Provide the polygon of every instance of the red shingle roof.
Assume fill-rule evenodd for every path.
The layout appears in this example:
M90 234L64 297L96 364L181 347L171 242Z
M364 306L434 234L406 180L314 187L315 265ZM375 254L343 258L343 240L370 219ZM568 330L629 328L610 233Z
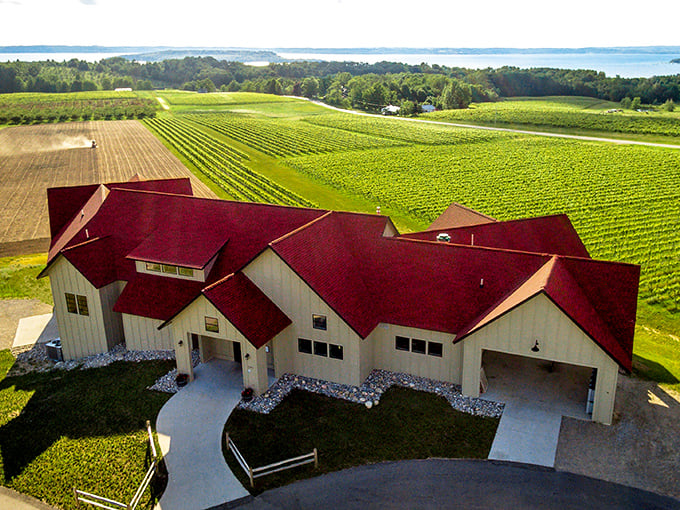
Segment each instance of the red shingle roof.
M497 221L491 217L462 205L454 202L450 204L448 208L426 229L429 230L437 230L488 223Z
M489 223L465 227L441 229L403 235L404 238L435 241L438 235L444 233L450 235L450 243L489 247L540 253L575 256L589 258L588 252L567 216L561 214L550 216Z
M228 276L201 291L206 297L244 336L252 344L257 348L264 345L291 324L291 320L249 279L241 272Z
M435 242L437 230L396 237L383 237L389 217L197 198L181 194L184 184L174 183L176 193L130 190L131 183L98 187L52 240L47 267L61 253L98 288L120 279L128 282L113 310L167 321L202 293L256 346L263 345L290 323L288 319L240 270L268 246L364 339L381 322L455 334L460 340L539 292L544 293L624 368L630 369L639 272L638 266L591 260L566 215L505 222L495 222L445 230L451 237L451 243ZM201 268L216 255L215 262L206 283L137 273L132 258ZM56 226L69 214L68 209L50 205ZM70 195L64 190L50 195L59 201ZM87 193L75 191L76 203ZM469 246L471 234L475 235L475 246ZM143 181L136 186L154 187Z

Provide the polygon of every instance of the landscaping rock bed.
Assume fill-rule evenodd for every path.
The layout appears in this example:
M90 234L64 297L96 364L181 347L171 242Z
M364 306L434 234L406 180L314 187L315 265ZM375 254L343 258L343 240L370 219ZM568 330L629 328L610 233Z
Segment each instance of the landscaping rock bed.
M373 370L363 384L359 387L329 382L291 374L285 374L263 394L246 403L242 401L238 404L238 408L265 414L270 412L289 394L292 389L300 389L335 398L339 398L371 407L378 405L382 394L393 385L429 392L442 396L449 402L454 409L473 415L491 417L500 417L504 408L504 404L463 396L459 385L425 378L402 373L396 373L384 370Z
M173 369L165 375L156 380L156 382L147 389L169 393L175 393L179 391L179 388L176 382L177 374L177 368ZM192 350L192 366L195 367L200 363L200 356L198 350Z
M174 360L174 351L170 350L148 351L129 351L121 344L114 346L109 352L90 356L74 360L60 362L56 362L47 357L45 344L36 344L29 350L18 354L15 362L8 375L20 375L30 372L46 372L52 370L67 370L96 368L106 366L116 361L124 361L137 362L151 360Z

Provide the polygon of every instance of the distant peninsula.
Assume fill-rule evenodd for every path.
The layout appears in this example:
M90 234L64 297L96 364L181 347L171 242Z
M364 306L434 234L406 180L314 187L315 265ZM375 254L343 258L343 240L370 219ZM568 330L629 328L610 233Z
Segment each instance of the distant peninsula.
M669 62L671 63L680 64L680 58L675 58L677 59L673 59Z

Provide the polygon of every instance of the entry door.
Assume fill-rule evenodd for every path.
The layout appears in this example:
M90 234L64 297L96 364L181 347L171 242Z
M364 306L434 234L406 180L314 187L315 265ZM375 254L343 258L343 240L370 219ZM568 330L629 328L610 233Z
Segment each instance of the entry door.
M242 363L241 348L240 343L238 342L232 342L233 346L234 357L234 361L235 361L240 364Z

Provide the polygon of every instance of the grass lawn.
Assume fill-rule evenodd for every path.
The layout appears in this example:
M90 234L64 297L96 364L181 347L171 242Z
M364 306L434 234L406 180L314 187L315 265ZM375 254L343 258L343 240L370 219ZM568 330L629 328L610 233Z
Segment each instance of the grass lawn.
M12 354L5 350L0 352L0 471L0 480L3 485L65 509L76 508L72 491L73 487L128 503L145 474L148 444L145 422L148 418L153 424L160 409L170 395L145 390L153 381L171 369L175 362L161 361L135 363L119 362L103 368L65 372L36 373L13 377L4 377L13 363ZM142 501L142 508L151 501L148 490Z
M498 425L499 419L478 417L455 411L444 398L432 394L393 386L382 397L378 406L368 410L364 406L295 389L269 416L242 410L235 410L227 421L225 428L251 467L257 467L311 452L316 446L319 458L319 467L316 471L311 464L257 479L254 494L298 480L359 465L384 461L435 457L446 458L487 458ZM246 488L250 487L248 478L231 453L225 450L225 457L230 467Z
M45 303L52 305L53 303L50 286L48 278L37 280L36 277L45 266L47 258L47 254L36 254L32 255L0 258L0 299L33 298L39 299Z

